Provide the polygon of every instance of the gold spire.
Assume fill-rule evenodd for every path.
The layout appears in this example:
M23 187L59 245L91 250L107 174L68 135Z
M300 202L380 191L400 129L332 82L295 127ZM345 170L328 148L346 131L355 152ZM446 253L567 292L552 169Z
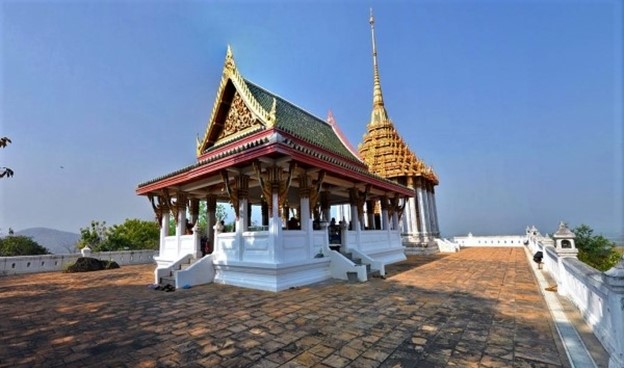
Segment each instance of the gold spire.
M425 163L412 152L397 131L389 118L384 104L381 87L378 67L376 41L374 29L374 17L371 8L369 23L371 27L374 75L373 106L370 122L367 126L367 131L363 138L362 142L358 147L359 154L366 164L371 172L388 179L393 179L417 177L423 177L437 185L439 180L431 167L427 167Z
M379 74L377 57L376 40L374 27L374 23L375 23L372 9L371 7L370 14L369 23L371 27L372 45L372 50L374 74L373 97L373 110L371 116L371 123L379 123L384 121L388 119L387 113L385 109L381 87Z

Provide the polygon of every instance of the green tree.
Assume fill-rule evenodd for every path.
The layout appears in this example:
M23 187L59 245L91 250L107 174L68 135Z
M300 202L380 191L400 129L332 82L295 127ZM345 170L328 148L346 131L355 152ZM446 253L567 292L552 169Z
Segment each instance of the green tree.
M88 245L91 250L96 251L103 251L101 249L108 237L108 229L105 221L100 222L98 221L91 221L90 225L89 227L81 228L80 231L81 237L77 244L77 248L81 249Z
M108 237L107 241L110 247L117 249L158 249L159 245L159 227L157 223L153 221L146 221L138 219L126 219L124 223L120 225L115 225L109 229Z
M197 223L199 234L206 234L206 226L207 220L206 216L207 210L207 206L205 201L200 201L199 209L198 224ZM216 207L215 216L217 221L225 221L227 218L227 211L225 205L219 203ZM169 223L169 234L175 234L176 225L175 220L172 216L170 216ZM187 213L187 218L191 215Z
M620 255L617 251L614 243L610 241L602 235L593 235L593 229L587 225L583 224L572 230L576 236L575 243L579 251L578 258L585 263L601 271L605 271L611 268L618 262Z
M105 221L92 221L89 227L80 228L81 238L77 245L80 250L87 245L94 251L98 252L103 251L131 250L144 249L157 249L159 244L159 226L153 221L147 221L136 219L126 219L123 224L107 227Z
M0 166L0 178L2 178L6 176L8 178L13 176L14 174L13 170L7 167ZM0 148L5 148L7 145L11 143L11 140L7 137L0 137Z
M24 236L8 236L4 238L0 238L0 256L6 257L11 256L38 255L51 253L47 249L28 237Z

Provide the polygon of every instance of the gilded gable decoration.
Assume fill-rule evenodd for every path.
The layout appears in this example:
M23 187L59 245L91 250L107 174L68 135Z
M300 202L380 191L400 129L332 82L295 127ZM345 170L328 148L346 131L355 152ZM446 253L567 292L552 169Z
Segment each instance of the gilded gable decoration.
M251 111L245 104L238 91L234 96L231 106L225 121L223 129L219 135L218 140L225 138L240 132L241 134L254 126L259 126L263 125L256 120Z
M196 153L199 158L208 148L216 143L214 137L216 134L215 130L220 129L216 121L219 110L223 108L222 104L228 83L231 83L240 99L239 106L236 110L237 113L241 113L240 104L244 105L259 126L263 126L272 127L275 123L275 111L266 111L254 97L244 79L238 71L231 48L228 46L221 79L217 93L217 97L214 103L210 119L202 139L198 139ZM233 129L237 132L243 129ZM234 101L232 101L232 108L234 108ZM242 114L247 117L249 114ZM226 134L227 137L232 134ZM222 138L219 134L218 138ZM230 137L235 139L235 136ZM228 118L230 114L228 111Z

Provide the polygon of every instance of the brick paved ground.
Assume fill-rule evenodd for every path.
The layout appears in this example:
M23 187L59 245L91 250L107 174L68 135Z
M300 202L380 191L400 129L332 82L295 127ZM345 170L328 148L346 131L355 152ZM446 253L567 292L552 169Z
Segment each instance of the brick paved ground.
M169 293L151 290L146 287L152 280L153 265L126 266L121 269L80 274L47 273L0 278L0 367L37 366L86 366L143 367L163 366L284 367L553 367L566 366L553 335L552 322L521 248L498 248L494 249L468 249L448 256L412 257L405 263L390 267L387 280L375 279L367 283L348 283L337 281L274 293L217 285L207 285Z

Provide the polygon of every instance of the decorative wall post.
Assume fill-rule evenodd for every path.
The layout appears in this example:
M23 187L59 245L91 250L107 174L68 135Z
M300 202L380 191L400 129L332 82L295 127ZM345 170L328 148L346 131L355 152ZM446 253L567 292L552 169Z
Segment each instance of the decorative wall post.
M559 272L562 273L565 269L563 263L563 258L577 258L578 250L575 246L574 240L575 234L568 228L566 224L562 221L559 226L558 230L554 233L552 237L555 243L555 252L557 253L558 259L557 258ZM566 282L566 278L560 276L556 277L558 284L557 290L560 295L568 295L568 286ZM538 231L534 231L535 235Z
M214 234L214 249L213 254L215 254L215 256L219 258L223 256L223 250L219 244L219 240L218 240L221 233L223 232L224 228L223 224L220 223L222 222L218 222L213 226Z
M624 367L624 256L622 256L618 264L607 271L603 273L603 279L608 289L608 294L607 298L608 308L612 316L611 327L613 328L615 340L612 346L606 349L610 354L609 368Z

